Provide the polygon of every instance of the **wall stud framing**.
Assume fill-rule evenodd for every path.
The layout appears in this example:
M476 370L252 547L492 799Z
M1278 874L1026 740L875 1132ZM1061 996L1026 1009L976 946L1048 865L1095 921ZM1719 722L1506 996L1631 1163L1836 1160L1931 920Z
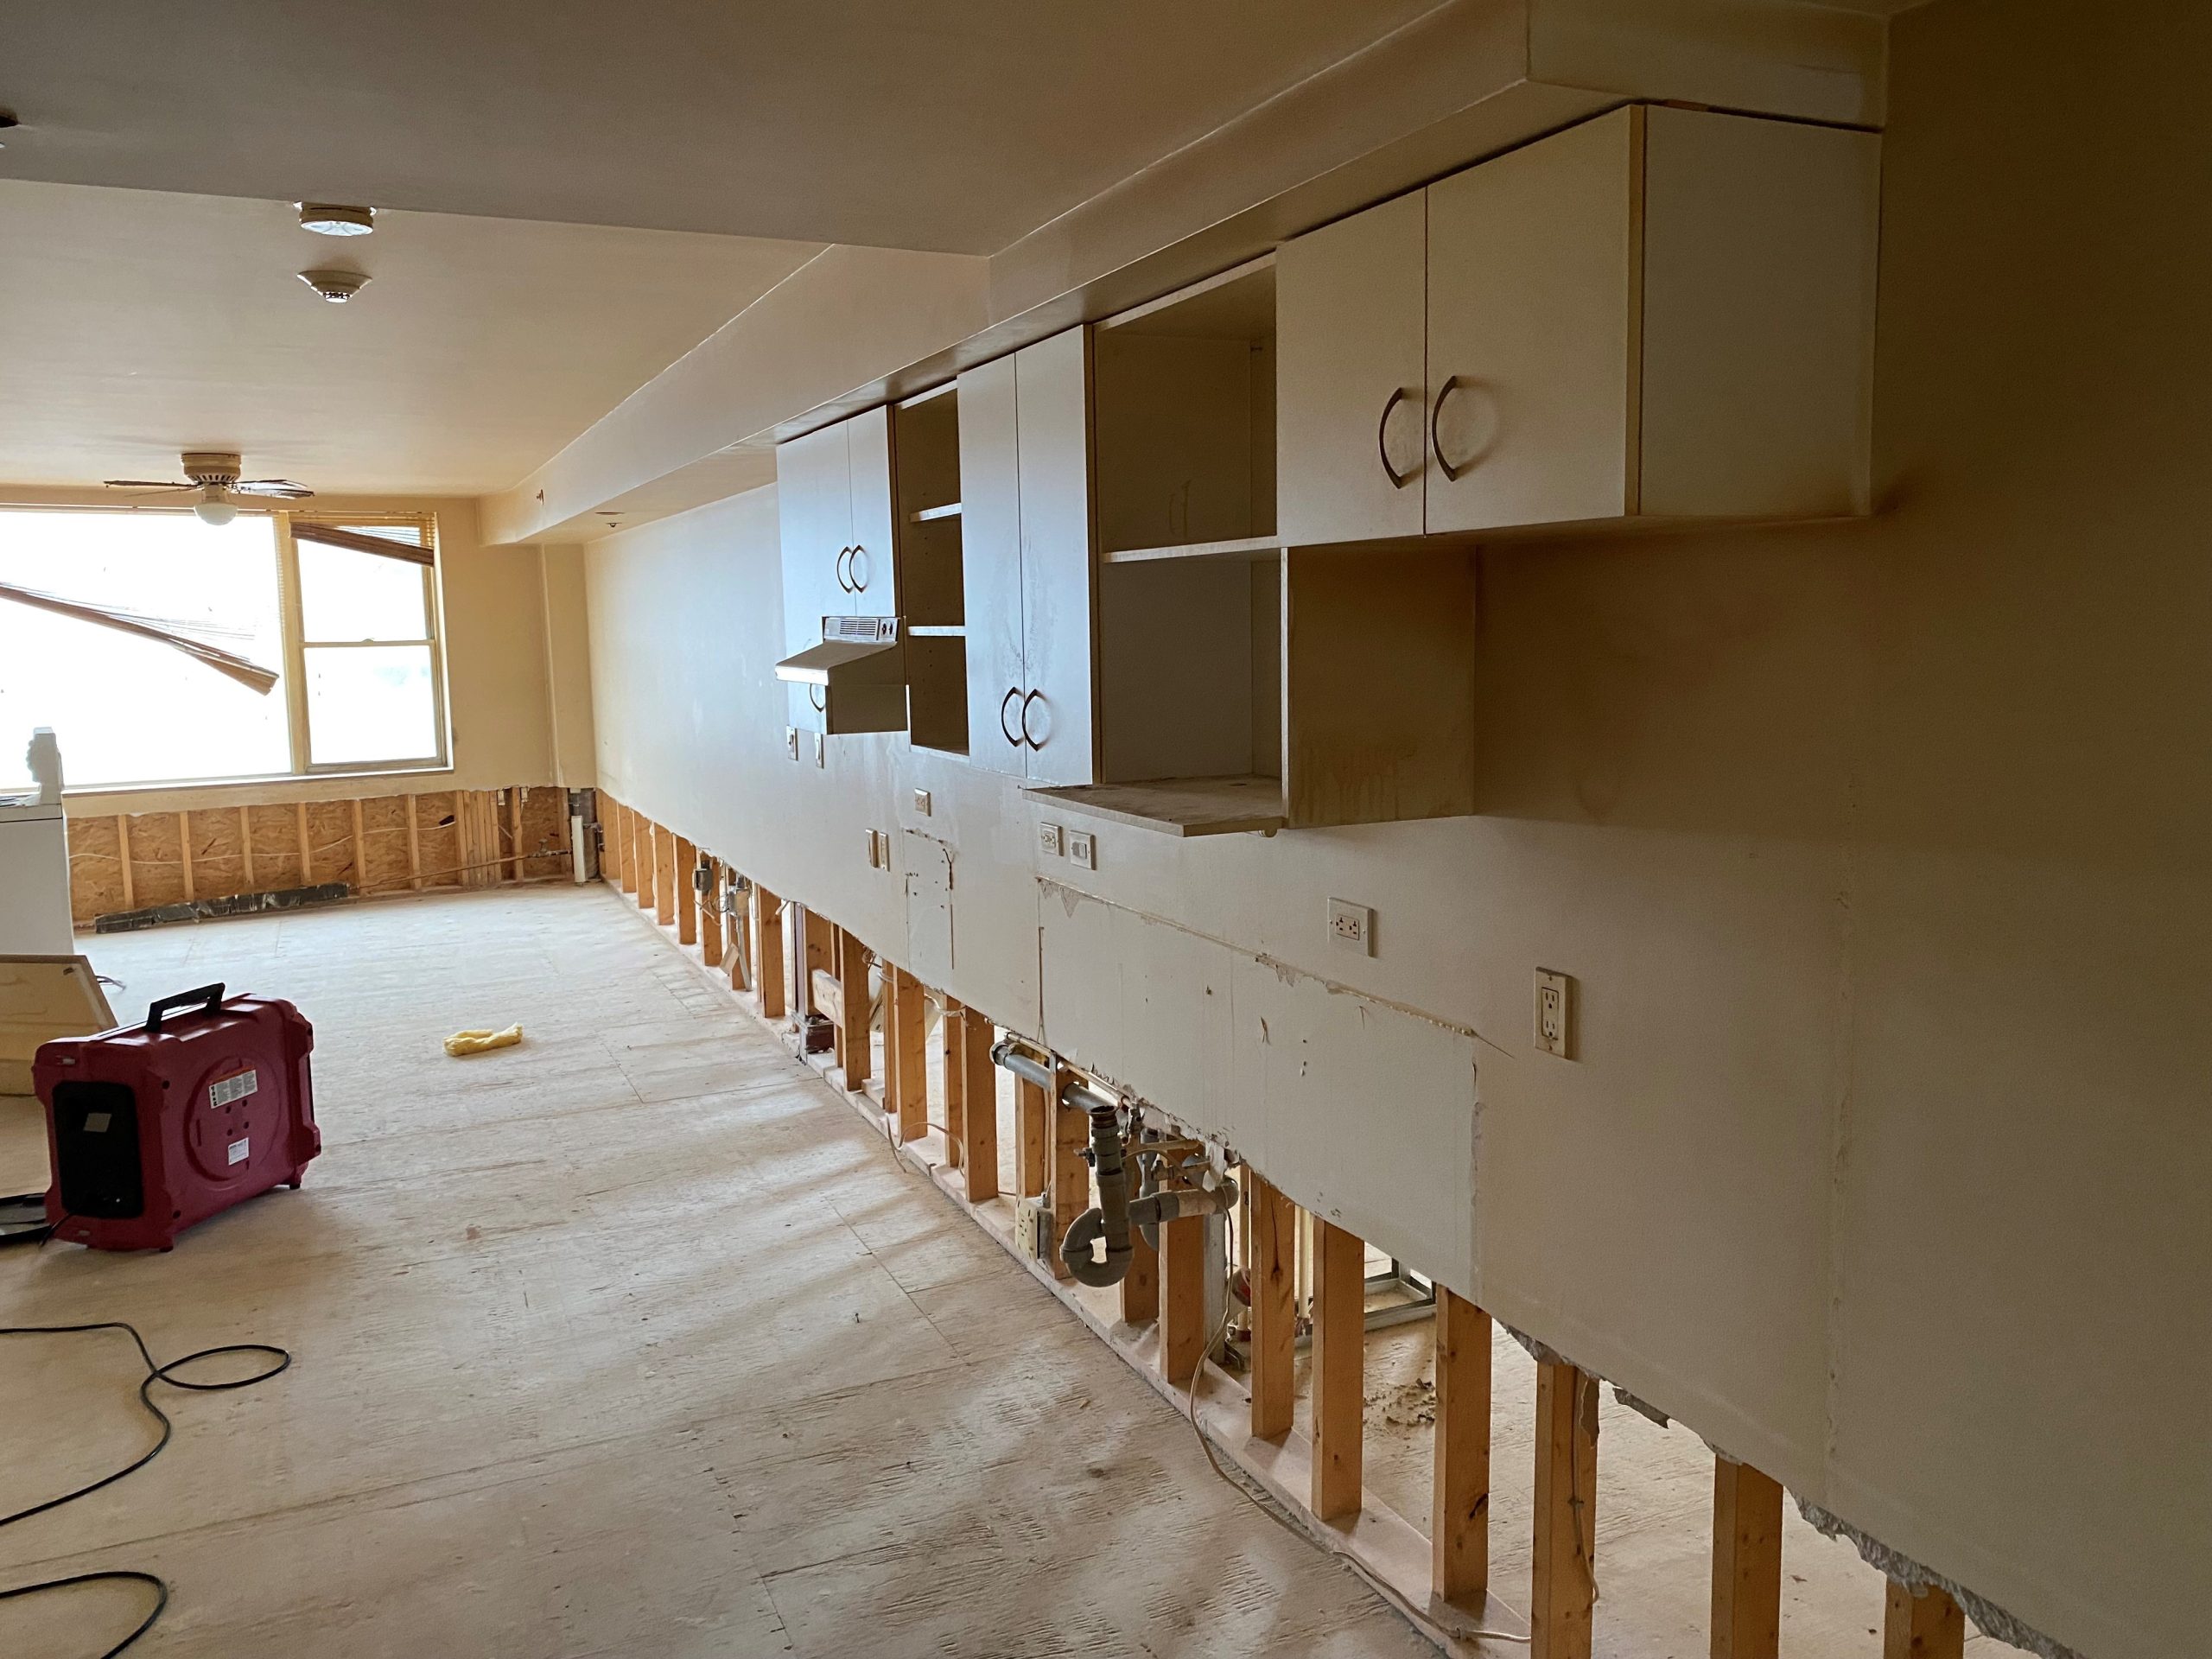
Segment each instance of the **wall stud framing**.
M704 861L708 874L708 884L698 898L697 907L699 935L702 963L710 968L721 964L724 945L722 901L723 868L720 861L710 856Z
M1084 1111L1058 1103L1058 1096L1076 1076L1069 1067L1055 1065L1054 1100L1049 1104L1052 1126L1050 1191L1054 1244L1049 1265L1057 1278L1072 1277L1058 1251L1058 1243L1073 1221L1090 1205L1090 1172L1084 1156L1089 1140L1088 1116Z
M836 969L841 993L841 1060L847 1090L863 1092L872 1071L871 1001L869 991L869 953L855 935L836 929Z
M511 858L511 880L520 883L524 874L523 835L524 790L518 785L507 791L509 814L509 841Z
M1249 1274L1253 1311L1250 1391L1250 1433L1259 1440L1278 1440L1292 1429L1294 1412L1294 1358L1296 1332L1296 1205L1255 1172L1247 1185L1251 1213Z
M1309 1505L1316 1518L1326 1522L1356 1516L1363 1504L1363 1370L1365 1332L1365 1249L1359 1237L1315 1217L1317 1255L1313 1296L1312 1363L1312 1479Z
M895 1112L897 1140L903 1145L924 1139L929 1129L927 1079L925 990L918 980L903 969L886 963L883 977L887 990L886 1052L887 1108Z
M671 831L656 825L653 831L654 848L655 918L659 926L674 926L678 906L677 889L679 879L678 839Z
M1889 1580L1885 1593L1883 1659L1961 1659L1966 1627L1962 1611L1955 1599L1942 1589L1931 1586L1918 1592L1896 1580Z
M637 901L640 909L652 913L656 909L655 896L658 862L658 842L662 832L641 814L635 817L635 848L639 867L638 876Z
M1599 1380L1568 1363L1548 1358L1538 1362L1535 1472L1535 1534L1531 1567L1531 1659L1590 1659L1596 1591L1594 1560L1599 1402Z
M1190 1382L1204 1361L1211 1332L1205 1327L1205 1272L1207 1217L1191 1217L1160 1224L1160 1351L1162 1373L1168 1382L1179 1385Z
M786 1013L785 976L784 906L776 894L755 882L752 887L753 968L763 1018L772 1021L783 1019Z
M136 907L135 888L127 815L118 815L115 818L120 867L120 878L124 907L127 911Z
M1492 1389L1492 1323L1487 1313L1440 1285L1436 1288L1434 1342L1437 1403L1433 1478L1432 1591L1435 1599L1479 1613L1487 1599Z
M312 845L308 813L308 804L302 799L295 803L295 824L300 864L299 886L313 886ZM520 869L518 861L515 868L515 880L520 880ZM247 856L251 857L249 836ZM250 873L247 884L252 885Z
M944 1129L947 1166L964 1169L966 1156L966 1096L963 1045L964 1018L961 1004L949 996L943 997L939 1029L944 1098Z
M354 884L357 887L366 885L367 868L365 846L364 816L361 800L357 798L351 801L352 855Z
M1784 1492L1780 1484L1758 1470L1722 1457L1715 1459L1710 1652L1713 1659L1778 1659Z
M999 1170L997 1070L989 1057L994 1036L992 1023L976 1009L963 1009L960 1019L957 1070L963 1074L963 1164L969 1203L979 1204L999 1196ZM954 1062L948 1050L948 1076Z
M416 797L410 794L406 796L405 820L407 835L409 880L411 889L419 892L423 886L419 824Z
M692 877L699 861L696 845L681 836L672 836L671 868L671 890L669 898L679 944L687 945L697 943L698 895Z
M187 904L194 901L197 897L192 845L192 830L188 812L180 811L175 815L177 819L184 898Z

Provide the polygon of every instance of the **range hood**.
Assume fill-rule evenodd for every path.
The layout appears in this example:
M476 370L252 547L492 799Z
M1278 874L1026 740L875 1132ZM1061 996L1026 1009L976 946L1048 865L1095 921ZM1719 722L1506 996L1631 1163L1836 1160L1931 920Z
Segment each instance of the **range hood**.
M905 730L907 725L906 648L897 617L823 616L821 640L777 664L775 672L779 680L810 686L810 699L823 716L826 732L835 734Z

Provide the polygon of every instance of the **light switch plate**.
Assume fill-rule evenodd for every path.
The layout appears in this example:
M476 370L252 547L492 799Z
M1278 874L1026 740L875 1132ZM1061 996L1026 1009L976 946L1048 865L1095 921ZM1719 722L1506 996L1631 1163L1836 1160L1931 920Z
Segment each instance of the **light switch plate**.
M800 759L800 734L797 727L786 727L785 734L786 749L790 759L796 763Z
M1096 838L1091 833L1074 830L1069 830L1067 837L1067 856L1070 861L1084 869L1096 870Z
M1038 828L1039 850L1042 855L1052 858L1063 856L1063 826L1054 823L1040 823Z
M1331 941L1336 947L1369 957L1374 956L1375 912L1371 908L1332 897L1329 901L1329 928Z
M932 798L931 791L918 788L912 791L913 809L918 816L930 817L932 810Z
M826 734L817 733L813 735L813 748L815 763L817 768L826 769Z
M1535 1043L1538 1051L1566 1058L1573 1058L1573 979L1567 975L1539 969L1535 975Z
M872 828L868 830L868 855L871 868L882 868L884 864L882 837L880 832Z

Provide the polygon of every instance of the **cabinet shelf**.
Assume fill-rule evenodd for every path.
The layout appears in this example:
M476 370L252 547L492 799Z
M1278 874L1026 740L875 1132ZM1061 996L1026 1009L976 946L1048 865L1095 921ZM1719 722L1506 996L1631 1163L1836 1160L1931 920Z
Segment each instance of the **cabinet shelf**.
M1281 779L1271 776L1245 775L1025 790L1028 798L1071 813L1096 817L1181 837L1241 833L1270 833L1287 824Z
M962 512L962 505L957 500L938 505L913 511L908 516L908 522L915 524L924 524L959 517Z
M1103 554L1103 562L1110 565L1181 559L1271 557L1281 550L1284 544L1280 536L1261 535L1177 545L1113 550Z

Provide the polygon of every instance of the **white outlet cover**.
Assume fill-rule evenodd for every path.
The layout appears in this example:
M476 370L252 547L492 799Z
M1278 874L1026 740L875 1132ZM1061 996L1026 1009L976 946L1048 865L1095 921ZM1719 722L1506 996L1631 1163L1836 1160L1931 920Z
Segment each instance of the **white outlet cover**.
M785 731L785 746L789 758L795 762L800 758L800 734L797 727L786 727Z
M1070 861L1085 869L1095 870L1096 867L1095 836L1088 832L1069 830L1067 837L1067 855Z
M814 758L817 768L826 769L826 734L816 733L813 739Z
M1056 823L1039 823L1038 829L1039 850L1045 856L1053 858L1062 857L1064 850L1063 827Z
M918 788L912 791L913 809L918 816L930 817L932 810L932 798L931 791Z
M1564 1058L1572 1058L1574 1014L1572 976L1539 969L1535 975L1534 1039L1537 1051Z
M1374 955L1375 912L1371 908L1332 897L1329 901L1329 932L1332 944L1337 947L1370 957Z

